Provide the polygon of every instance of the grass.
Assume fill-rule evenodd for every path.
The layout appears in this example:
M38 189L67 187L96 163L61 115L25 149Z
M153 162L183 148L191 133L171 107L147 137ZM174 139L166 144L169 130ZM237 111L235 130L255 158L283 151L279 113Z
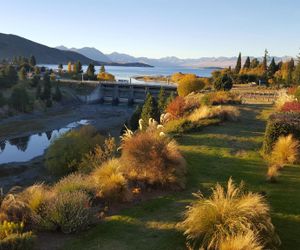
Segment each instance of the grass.
M89 250L100 249L157 249L185 249L185 239L175 226L181 219L186 206L194 199L191 193L200 189L205 195L210 194L210 189L217 182L225 184L230 176L238 183L243 179L250 191L264 192L271 207L272 220L282 241L281 249L297 249L300 244L300 201L299 197L300 183L300 166L292 166L282 170L278 183L269 183L265 181L267 166L259 154L263 139L263 133L265 129L265 122L260 115L263 110L269 110L268 106L253 106L244 106L241 112L241 117L239 122L204 128L201 132L183 135L178 141L187 160L188 171L187 182L187 187L185 191L156 198L123 210L115 215L108 217L101 223L80 236L67 242L62 249L70 250L85 249Z

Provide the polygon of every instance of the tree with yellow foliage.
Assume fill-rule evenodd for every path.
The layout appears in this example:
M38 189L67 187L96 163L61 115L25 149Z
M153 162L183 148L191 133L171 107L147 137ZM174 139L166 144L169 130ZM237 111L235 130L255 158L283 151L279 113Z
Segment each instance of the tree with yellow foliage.
M114 82L115 80L115 76L109 73L105 72L101 72L97 75L97 79L100 81L110 81Z
M68 64L68 73L71 73L72 71L72 63L70 61Z

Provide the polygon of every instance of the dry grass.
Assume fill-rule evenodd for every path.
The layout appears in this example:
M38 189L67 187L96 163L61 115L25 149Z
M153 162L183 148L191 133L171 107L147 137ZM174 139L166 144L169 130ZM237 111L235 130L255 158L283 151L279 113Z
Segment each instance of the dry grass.
M277 178L279 175L279 167L276 165L271 165L268 167L267 176L267 181L272 182L272 183L277 182Z
M221 241L221 243L219 247L219 250L263 250L263 246L260 244L260 240L258 238L253 232L249 230L248 232L234 236L230 236Z
M148 185L154 185L178 187L182 188L184 187L186 166L185 161L180 152L176 143L166 136L161 136L155 132L145 131L147 132L139 132L129 139L122 142L122 154L121 158L122 164L122 171L129 180L141 182Z
M107 200L127 200L129 192L128 193L127 181L124 177L120 170L120 161L117 159L112 159L96 169L92 172L91 177L97 191L99 197L103 198Z
M271 153L270 161L272 165L273 164L280 165L278 166L282 167L286 164L292 164L296 162L298 160L299 156L299 141L293 138L291 134L287 136L283 136L279 137L275 144Z
M250 228L259 238L264 239L262 243L271 248L278 245L280 242L270 218L269 212L269 206L261 195L244 191L243 185L236 186L230 178L227 185L227 190L217 183L210 198L205 198L201 193L197 195L197 200L185 211L185 219L180 225L184 232L190 245L194 249L199 249L202 247L209 250L218 250L223 239L241 234L247 233Z
M80 191L84 192L89 195L92 196L94 193L94 187L90 180L88 176L86 176L79 174L75 173L67 176L63 178L53 186L52 190L55 194L71 192Z
M203 106L199 108L195 110L194 110L188 118L191 122L196 122L202 119L213 118L219 118L222 120L237 121L240 114L239 110L236 107L232 106Z

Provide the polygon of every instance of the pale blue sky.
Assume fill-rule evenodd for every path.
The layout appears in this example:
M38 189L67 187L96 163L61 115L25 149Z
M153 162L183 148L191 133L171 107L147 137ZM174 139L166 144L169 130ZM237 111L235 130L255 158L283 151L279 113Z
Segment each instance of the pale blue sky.
M294 0L156 0L47 0L10 0L1 2L0 16L1 20L0 32L19 35L35 41L52 47L62 45L69 47L95 47L105 53L116 51L130 54L136 56L144 56L156 58L166 56L177 56L183 58L194 58L206 56L235 56L240 51L245 55L259 56L263 54L264 49L268 48L270 54L279 56L286 55L294 56L299 53L300 43L300 0Z

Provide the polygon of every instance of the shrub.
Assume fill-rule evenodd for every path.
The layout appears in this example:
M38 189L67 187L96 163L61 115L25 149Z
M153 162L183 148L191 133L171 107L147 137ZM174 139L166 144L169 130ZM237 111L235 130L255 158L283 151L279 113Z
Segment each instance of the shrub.
M29 222L31 217L30 218L31 213L30 209L26 203L19 198L17 194L9 194L4 197L4 198L1 204L0 210L1 212L1 216L2 220L7 220L9 221L18 223L19 222L25 222L25 223Z
M290 134L292 134L295 139L299 140L300 138L300 122L299 124L300 117L300 113L295 112L297 113L276 113L271 115L267 123L264 139L263 147L263 151L266 155L272 151L273 146L280 136L286 136Z
M63 192L58 194L48 201L40 226L46 229L63 231L61 232L66 233L72 233L80 231L85 229L91 224L92 220L92 215L90 207L90 200L86 193L79 191L75 191L73 192Z
M201 101L202 104L205 105L211 105L230 104L237 104L241 103L241 99L239 95L231 92L225 91L218 91L216 92L209 93L205 95L204 95Z
M194 110L188 118L191 122L196 122L202 119L213 118L218 118L223 121L237 121L238 118L240 114L237 108L232 106L216 106L211 107L207 106L203 106L199 108L195 110Z
M233 82L231 76L227 74L221 74L221 75L215 78L214 83L214 88L217 90L221 90L228 91L232 88L233 84Z
M123 175L120 171L120 161L116 159L112 159L105 163L101 166L94 170L95 171L91 174L93 182L98 193L99 197L109 200L126 200L126 197L128 194L127 182Z
M221 241L219 248L219 250L263 250L264 248L260 243L260 241L256 235L251 231L249 229L249 231L245 233L227 237Z
M287 136L280 136L274 145L273 149L271 153L271 159L270 159L273 164L276 164L282 167L283 165L288 164L292 164L296 162L298 160L299 156L299 141L295 140L291 134Z
M126 177L130 180L142 182L146 184L179 187L183 188L185 183L185 161L180 152L176 143L172 140L165 136L161 136L156 133L150 132L138 132L133 136L122 142L122 156L121 154L122 170Z
M73 130L63 135L57 139L53 141L53 142L48 149L45 156L46 164L47 167L52 174L59 175L64 175L72 172L77 170L80 162L83 156L95 148L96 144L101 145L104 143L104 137L98 134L95 128L91 126L84 126L77 130Z
M187 75L181 79L178 83L178 87L177 89L179 96L185 96L193 92L195 92L203 89L205 85L205 83L202 78L197 78L197 76L193 75Z
M186 236L189 244L195 249L201 248L218 250L222 241L228 237L233 237L237 235L244 234L251 230L262 240L264 245L271 248L280 244L279 237L275 234L275 230L270 218L269 211L269 207L265 200L261 195L244 191L242 184L237 187L230 178L227 186L227 190L217 183L210 198L205 198L201 193L197 195L198 199L189 206L185 213L184 221L180 225Z
M26 112L30 110L30 99L28 94L25 88L23 87L14 87L9 101L12 107L18 111L22 112Z
M117 145L116 147L115 139L111 137L105 139L103 146L96 145L96 146L93 151L88 152L90 153L85 154L81 161L79 165L79 169L81 172L88 173L92 171L94 169L99 166L106 161L112 158L116 155Z
M81 191L91 196L94 194L94 187L89 178L80 174L73 173L63 178L53 186L53 191L56 195L62 193Z
M177 96L175 99L168 104L166 109L167 113L171 114L174 118L178 118L183 117L183 116L185 112L185 99L183 97Z
M278 97L277 97L275 102L275 106L277 110L281 110L281 107L287 102L291 102L295 101L295 97L291 95L288 95L285 90L282 90L278 91Z
M294 97L299 101L300 101L300 89L298 86L294 93Z
M34 246L35 236L31 233L33 232L23 232L24 227L23 223L16 223L4 221L4 222L0 224L0 250L11 250L9 249L18 250L32 250Z
M300 102L296 101L291 101L293 102L287 102L282 105L284 106L281 106L280 110L284 112L300 112Z

